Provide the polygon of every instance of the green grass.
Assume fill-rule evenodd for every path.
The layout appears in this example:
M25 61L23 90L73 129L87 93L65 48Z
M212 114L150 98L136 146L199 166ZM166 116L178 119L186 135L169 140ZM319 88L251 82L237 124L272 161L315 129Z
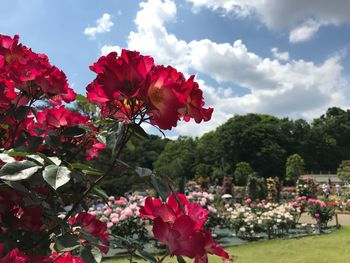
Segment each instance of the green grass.
M234 255L236 258L233 262L242 263L343 263L350 262L350 225L348 226L344 226L330 234L326 234L319 236L306 237L298 239L283 240L279 239L268 241L259 241L246 244L235 247L231 247L226 249L230 255ZM112 260L106 260L105 263L125 263L130 262L126 259L116 259ZM210 257L208 262L218 262L222 263L221 259L217 257ZM168 263L172 262L176 263L176 258L168 258L164 262ZM137 262L146 262L141 260L137 260ZM193 262L193 260L188 260L188 262Z

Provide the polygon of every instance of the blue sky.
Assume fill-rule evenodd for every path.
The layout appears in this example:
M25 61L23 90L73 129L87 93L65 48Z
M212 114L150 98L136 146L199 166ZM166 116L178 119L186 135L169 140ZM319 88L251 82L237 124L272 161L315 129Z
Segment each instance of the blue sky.
M102 0L98 1L86 0L64 0L56 1L34 0L28 1L12 0L2 2L0 13L0 33L10 35L19 34L21 42L38 52L47 54L52 63L64 70L72 86L79 92L84 94L86 86L95 76L88 68L103 53L122 48L134 49L153 56L157 63L173 65L187 74L196 74L198 82L204 91L207 104L216 108L211 122L198 125L193 123L182 123L168 135L175 136L179 134L197 136L218 126L234 115L252 112L272 114L282 117L311 119L320 115L330 106L349 107L350 41L350 1L343 0L313 0L298 1L292 0L148 0Z

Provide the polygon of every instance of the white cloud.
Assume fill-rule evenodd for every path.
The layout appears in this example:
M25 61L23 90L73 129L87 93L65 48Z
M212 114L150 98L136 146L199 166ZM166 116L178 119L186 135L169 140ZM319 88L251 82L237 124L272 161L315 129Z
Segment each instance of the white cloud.
M305 1L287 0L199 0L186 0L192 3L195 11L197 11L201 8L208 8L214 10L219 10L225 13L231 13L239 17L255 16L270 29L275 30L291 30L294 34L290 38L293 43L311 39L321 26L330 25L338 25L350 22L350 0L309 0ZM307 22L311 19L315 23L311 25Z
M121 47L117 45L106 45L102 46L102 47L100 51L101 55L105 55L109 54L109 53L114 51L118 53L120 56L121 52Z
M279 53L278 48L275 47L271 49L271 51L274 57L275 58L281 61L285 61L289 60L289 53L287 52L280 52Z
M107 32L110 32L114 24L111 20L111 15L107 13L104 13L100 18L96 20L96 26L94 27L89 27L85 28L84 33L86 35L90 37L88 38L94 39L96 36L96 34Z
M138 30L129 34L128 41L128 48L153 56L158 64L170 64L185 72L195 71L208 76L217 81L221 88L215 88L200 79L197 80L204 92L206 106L215 107L212 120L198 125L193 122L186 123L182 122L174 129L182 135L198 136L217 127L235 114L243 114L254 112L272 114L283 117L288 116L294 118L304 117L309 119L317 116L331 106L348 106L347 93L345 89L348 83L343 77L341 61L344 54L333 54L322 63L316 65L313 61L295 60L290 60L288 52L279 52L276 47L271 50L273 57L262 57L250 51L241 40L237 40L232 43L217 43L209 39L197 40L187 42L177 38L174 34L170 34L165 27L165 23L176 19L176 7L172 1L151 0L140 4L141 8L135 21ZM247 88L248 94L238 96L233 89L228 89L229 85ZM149 18L156 22L142 23ZM168 11L168 16L163 15Z
M316 22L313 20L309 20L297 27L292 30L289 35L289 40L291 43L304 42L309 40L312 39L319 29L322 23Z

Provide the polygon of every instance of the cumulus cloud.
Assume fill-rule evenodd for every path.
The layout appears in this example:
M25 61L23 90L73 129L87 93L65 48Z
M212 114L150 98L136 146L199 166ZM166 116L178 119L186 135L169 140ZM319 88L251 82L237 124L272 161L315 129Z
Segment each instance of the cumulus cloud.
M106 55L113 51L119 53L117 54L121 54L121 47L117 45L106 45L102 46L102 47L100 51L101 55Z
M168 32L165 23L176 20L176 7L173 1L167 0L150 0L139 4L141 8L135 20L137 31L129 33L128 42L128 48L138 50L144 54L152 55L158 64L170 64L185 72L198 72L200 76L207 76L216 81L219 87L214 87L201 79L197 79L204 92L206 106L214 107L212 121L199 124L192 122L179 124L175 130L182 135L198 136L217 127L235 114L245 114L251 112L273 114L281 117L304 118L313 118L331 106L348 106L345 89L348 83L342 73L343 69L342 64L343 53L333 54L321 63L317 64L311 61L297 60L290 59L288 52L279 52L277 48L271 49L272 57L263 57L249 50L242 40L237 40L232 43L217 43L209 39L195 40L189 42L179 39L175 35ZM247 89L247 93L243 95L238 95L230 87L239 86ZM149 21L146 25L142 21Z
M280 52L279 53L278 48L275 47L271 49L271 51L274 57L275 58L282 61L286 61L289 60L289 53L287 52Z
M93 39L97 36L95 35L98 34L106 32L110 32L114 24L111 20L111 15L107 13L104 13L101 17L96 20L96 26L94 27L89 27L85 28L84 33L86 35L90 38Z
M319 29L321 25L322 24L313 20L308 20L308 21L295 28L290 32L289 36L289 40L291 43L304 42L309 40L312 39Z
M255 16L270 29L275 30L290 30L290 39L292 43L300 42L309 40L318 31L321 26L330 25L338 25L350 22L350 1L346 0L310 0L306 1L284 0L223 0L186 0L192 3L194 10L197 11L201 8L208 8L214 10L219 10L225 13L231 13L239 17Z

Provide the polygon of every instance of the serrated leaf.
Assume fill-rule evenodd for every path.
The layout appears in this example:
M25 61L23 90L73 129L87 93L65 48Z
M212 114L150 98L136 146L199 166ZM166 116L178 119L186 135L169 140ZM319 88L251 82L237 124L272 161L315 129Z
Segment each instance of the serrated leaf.
M0 179L11 181L17 181L27 179L39 170L41 167L36 164L36 163L26 160L22 161L18 161L10 163L6 163L5 165L1 167L0 172Z
M45 168L43 172L43 177L46 182L53 188L56 190L60 187L67 183L71 178L71 172L67 167L54 165L50 165L46 167Z
M147 168L139 167L137 167L136 166L135 171L140 177L144 177L151 176L153 173L151 169Z
M71 127L65 128L63 132L62 133L64 136L69 137L79 137L84 135L85 134L85 130L84 129L77 126L73 126Z
M80 244L77 239L77 238L70 234L65 234L65 235L58 237L56 241L56 248L60 251L70 251L75 249L79 247L80 245Z

